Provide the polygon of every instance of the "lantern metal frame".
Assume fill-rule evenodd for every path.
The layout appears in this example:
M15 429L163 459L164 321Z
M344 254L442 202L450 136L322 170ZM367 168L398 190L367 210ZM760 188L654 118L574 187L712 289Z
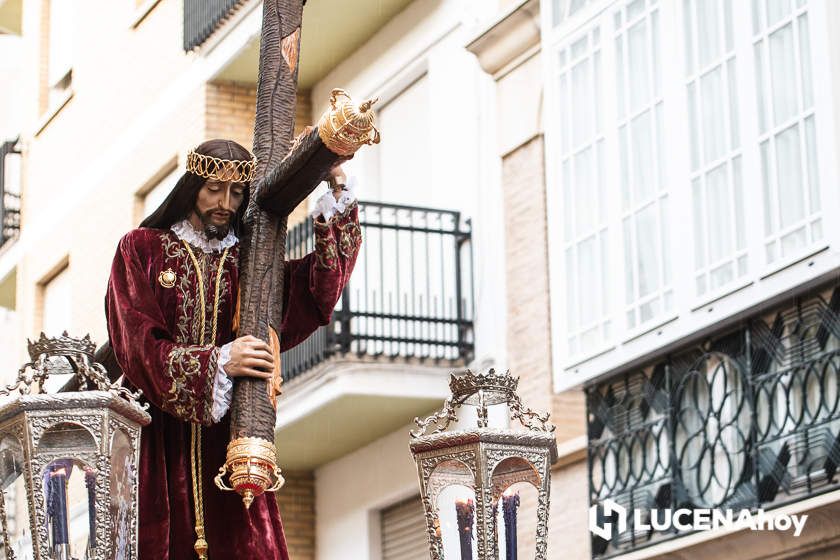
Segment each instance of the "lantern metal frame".
M416 462L432 560L445 560L437 512L437 497L444 488L452 484L465 484L475 491L477 552L480 560L494 560L498 559L496 507L506 488L515 483L525 481L533 484L538 492L535 560L547 560L547 530L549 513L551 464L558 459L553 425L548 423L549 413L539 414L524 406L516 392L519 378L510 376L508 372L497 374L493 368L485 374L476 374L469 370L451 374L449 383L452 396L447 399L441 409L422 420L414 418L418 429L411 432L410 448ZM504 404L508 407L511 421L519 421L524 430L489 428L488 406ZM504 460L514 458L524 459L533 469L533 473L508 475L501 483L493 484L494 471ZM450 424L457 421L457 409L464 405L475 406L477 413L477 426L466 429L447 431ZM448 461L456 461L464 465L469 474L438 482L432 478L437 468Z
M51 559L43 478L43 471L56 459L70 459L83 463L95 473L95 494L94 511L88 511L88 516L95 515L95 541L100 544L89 558L96 560L112 558L117 536L111 525L111 447L115 433L121 431L128 441L134 474L130 481L131 508L129 530L130 558L136 558L138 490L137 466L139 462L141 428L151 422L147 404L139 404L140 392L132 392L116 383L110 383L105 368L93 360L95 346L88 335L82 339L69 337L66 332L61 337L48 338L42 333L37 342L29 342L30 361L20 368L16 382L0 389L0 396L10 396L14 390L20 394L0 407L0 441L11 435L18 442L22 453L22 464L13 466L24 477L34 558L41 560ZM77 449L63 446L52 450L38 449L43 437L52 427L69 424L83 429L95 444L95 448ZM79 391L52 393L32 393L33 388L42 387L50 375L73 373L78 383ZM0 490L0 513L3 543L7 559L14 560L15 556L9 539L4 490Z

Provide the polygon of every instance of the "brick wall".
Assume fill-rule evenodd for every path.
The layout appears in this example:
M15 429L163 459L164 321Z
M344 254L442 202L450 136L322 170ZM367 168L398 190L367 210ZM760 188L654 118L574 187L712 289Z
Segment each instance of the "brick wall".
M550 301L548 271L546 207L542 136L536 136L502 158L502 181L504 193L504 207L508 327L508 366L513 374L520 376L519 393L527 405L535 410L552 411L552 421L556 426L558 443L585 433L585 403L582 391L576 390L552 396Z
M289 553L290 560L315 560L315 495L314 474L310 471L290 471L283 473L287 482L276 495L283 522Z

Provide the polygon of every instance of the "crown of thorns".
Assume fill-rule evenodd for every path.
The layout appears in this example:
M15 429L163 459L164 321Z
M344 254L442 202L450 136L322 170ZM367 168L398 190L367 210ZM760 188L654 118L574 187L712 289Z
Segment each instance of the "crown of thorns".
M229 160L198 153L191 149L187 156L186 170L206 179L213 179L224 182L230 181L239 182L247 182L252 180L256 169L257 160L254 156L251 160Z

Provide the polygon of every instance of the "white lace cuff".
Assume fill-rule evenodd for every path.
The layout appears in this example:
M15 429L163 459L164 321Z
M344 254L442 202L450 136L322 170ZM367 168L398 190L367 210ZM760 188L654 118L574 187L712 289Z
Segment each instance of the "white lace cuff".
M230 360L232 342L222 346L220 349L213 392L213 403L211 411L211 416L214 423L218 423L227 412L231 404L232 399L233 381L225 372L224 367Z
M350 177L347 182L339 200L336 200L332 192L328 191L318 199L313 210L310 214L312 218L316 218L322 214L325 221L329 221L334 215L343 213L350 204L356 200L355 191L356 182L355 177Z

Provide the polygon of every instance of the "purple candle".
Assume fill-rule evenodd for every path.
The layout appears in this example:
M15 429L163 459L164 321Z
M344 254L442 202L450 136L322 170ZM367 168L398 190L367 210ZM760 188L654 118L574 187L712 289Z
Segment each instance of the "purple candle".
M517 511L520 504L520 498L518 493L510 493L506 491L502 498L503 513L505 528L506 556L506 560L517 560Z
M52 527L52 537L54 550L57 555L61 551L66 550L69 544L69 535L66 488L68 476L67 469L64 465L53 465L46 478L47 490L47 511Z
M458 499L455 504L458 530L459 534L461 555L459 560L472 560L472 528L475 508L473 499Z

